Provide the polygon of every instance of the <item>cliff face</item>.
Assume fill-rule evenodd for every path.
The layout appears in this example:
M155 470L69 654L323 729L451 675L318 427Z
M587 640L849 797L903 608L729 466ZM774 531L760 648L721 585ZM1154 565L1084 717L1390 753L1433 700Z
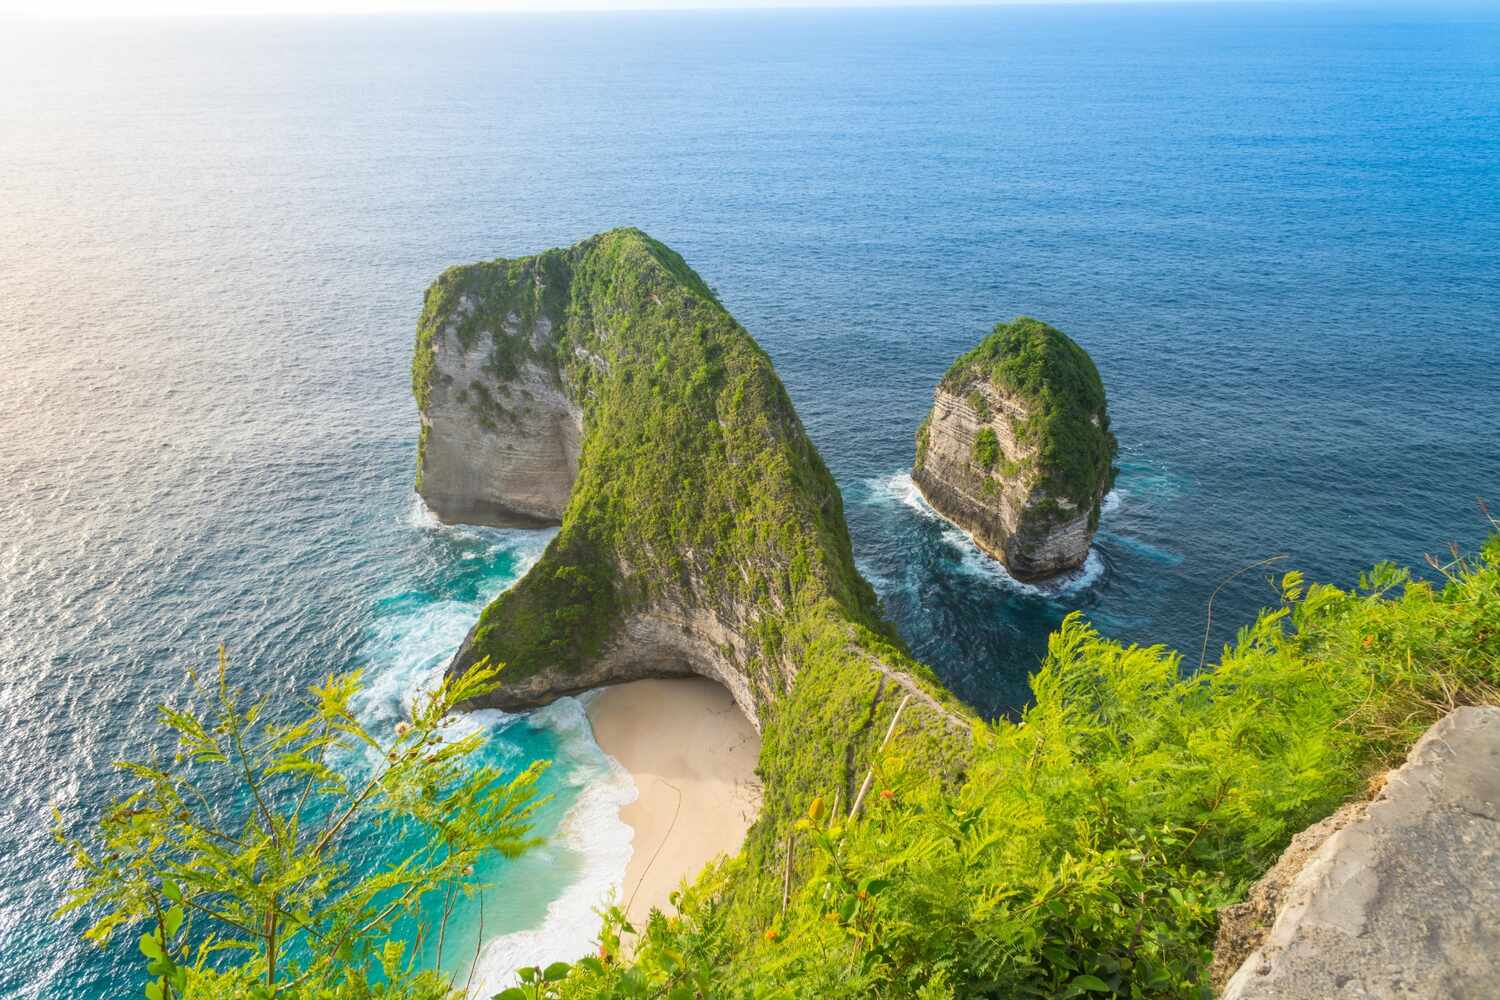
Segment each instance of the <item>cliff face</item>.
M854 565L838 489L809 440L768 358L678 255L636 230L618 230L536 257L451 269L429 290L414 363L414 389L424 418L420 492L456 516L502 512L560 518L561 528L531 572L486 608L448 669L458 673L485 658L504 665L502 686L485 704L511 710L540 705L567 693L641 677L698 674L722 682L763 735L764 815L789 819L811 781L849 786L846 801L903 698L909 702L891 739L912 760L930 760L935 773L951 773L961 757L950 744L967 742L969 716L921 665L906 655Z
M540 258L503 275L458 269L446 273L429 293L413 374L421 421L416 487L429 508L446 521L523 526L560 523L577 470L582 432L582 413L563 386L556 359L555 323L546 310L545 296L564 275Z
M918 431L913 479L932 507L969 533L979 546L1003 563L1020 580L1038 579L1076 568L1084 562L1098 521L1100 503L1112 484L1117 445L1111 433L1102 384L1090 357L1065 335L1035 320L1023 318L1003 325L951 367L936 390L933 409Z

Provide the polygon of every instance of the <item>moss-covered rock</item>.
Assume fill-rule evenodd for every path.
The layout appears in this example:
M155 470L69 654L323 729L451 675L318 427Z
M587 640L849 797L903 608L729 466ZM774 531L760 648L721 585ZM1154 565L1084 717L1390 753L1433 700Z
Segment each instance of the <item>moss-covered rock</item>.
M899 646L853 567L838 494L764 355L675 254L635 230L619 230L544 256L450 271L430 295L415 371L428 457L464 420L436 419L430 405L447 375L433 333L516 362L487 364L481 383L500 408L528 368L554 372L558 393L578 415L581 449L557 536L532 572L487 609L451 669L491 657L506 664L499 704L518 708L574 689L651 673L700 672L724 681L762 731L763 811L738 856L706 871L677 900L678 916L654 915L627 961L618 920L606 919L599 958L578 962L556 986L563 998L679 995L915 1000L978 996L1207 996L1206 966L1220 907L1237 900L1301 827L1331 811L1404 748L1443 706L1496 699L1500 539L1490 539L1480 564L1454 563L1440 588L1385 565L1347 592L1285 575L1280 606L1262 614L1210 670L1186 671L1174 652L1104 640L1075 613L1049 640L1047 658L1030 682L1035 702L1018 721L976 722ZM1011 439L1034 434L1035 478L1050 504L1098 507L1114 452L1097 374L1077 346L1032 320L1005 328L957 363L940 388L994 433L965 441L960 461L1013 476L1030 458ZM919 467L943 451L935 411L919 441ZM848 816L866 774L876 782L860 817ZM497 343L530 324L527 346ZM1046 443L1072 442L1064 459Z
M1113 483L1117 443L1110 429L1103 384L1089 354L1064 334L1034 319L1023 317L1002 325L952 365L936 389L933 409L918 429L913 479L934 508L970 533L977 543L1022 579L1037 579L1075 568L1084 562L1099 516L1100 504Z
M722 682L763 735L760 772L766 789L761 819L748 840L752 873L735 890L748 907L770 907L780 892L779 835L813 796L840 797L846 808L900 704L908 702L891 739L891 751L950 775L960 767L972 717L902 646L854 565L839 490L806 433L768 357L677 254L637 230L623 228L535 258L479 264L447 272L429 293L417 347L416 392L427 432L423 493L430 496L431 459L444 434L477 435L480 417L436 419L431 411L446 356L470 329L468 352L508 354L511 341L530 330L514 367L488 366L483 380L492 399L507 401L530 370L554 371L559 394L580 416L578 463L557 535L528 574L486 608L449 669L459 672L484 659L504 664L503 685L487 703L507 710L534 706L570 692L642 677L699 674ZM505 477L497 477L493 502L508 506Z

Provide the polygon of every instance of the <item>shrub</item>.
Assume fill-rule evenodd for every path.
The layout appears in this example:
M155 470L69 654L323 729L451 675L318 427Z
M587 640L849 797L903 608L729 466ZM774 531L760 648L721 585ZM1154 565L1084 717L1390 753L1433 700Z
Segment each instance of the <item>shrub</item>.
M908 998L938 996L1208 998L1206 971L1219 908L1240 899L1297 832L1362 792L1372 774L1395 763L1429 724L1459 703L1500 701L1500 536L1493 536L1479 561L1444 567L1445 585L1435 586L1388 565L1375 568L1351 591L1282 577L1282 602L1241 631L1212 670L1193 671L1164 647L1124 646L1103 638L1075 612L1050 639L1047 659L1031 683L1036 702L1018 721L979 725L967 773L956 786L933 781L931 770L891 751L878 756L869 808L853 820L816 799L795 827L801 877L785 906L756 924L741 925L724 887L749 876L740 860L709 872L679 899L681 916L652 919L633 962L577 971L558 985L559 997L666 996Z
M975 464L984 469L989 470L994 468L1000 457L1000 448L996 432L990 427L984 427L977 433L972 450L972 459Z
M352 708L360 675L331 676L313 688L305 715L288 723L273 722L266 702L249 700L229 683L222 650L216 679L195 686L198 707L162 707L160 720L178 741L174 764L121 763L139 789L107 810L94 837L84 840L58 834L82 878L68 893L59 915L83 908L100 914L85 935L102 946L119 933L141 931L137 945L146 962L148 1000L257 1000L273 997L331 1000L446 1000L454 995L446 975L415 966L420 941L442 940L454 899L479 890L474 865L490 851L515 856L535 843L529 832L540 765L511 776L472 760L484 740L480 733L457 737L448 730L450 710L493 686L496 671L483 665L423 698L391 739L379 739L358 722ZM347 858L351 845L391 824L399 824L414 844L410 857L383 869L358 875ZM368 773L349 774L332 762L357 750L374 759ZM431 904L440 905L437 926L430 926Z

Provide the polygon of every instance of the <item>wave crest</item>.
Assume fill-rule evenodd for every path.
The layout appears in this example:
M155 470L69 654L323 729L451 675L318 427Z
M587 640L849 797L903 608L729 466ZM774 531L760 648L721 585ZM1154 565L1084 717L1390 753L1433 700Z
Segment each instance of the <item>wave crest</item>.
M959 569L963 574L1023 595L1044 598L1056 598L1075 594L1094 586L1106 573L1106 562L1098 550L1091 547L1083 565L1073 571L1040 581L1024 582L1015 578L1003 564L983 551L968 534L937 511L927 502L906 470L892 475L867 481L867 503L874 505L901 503L925 518L945 525L940 538L960 554ZM1111 491L1105 498L1102 513L1112 513L1119 508L1122 499L1117 491Z

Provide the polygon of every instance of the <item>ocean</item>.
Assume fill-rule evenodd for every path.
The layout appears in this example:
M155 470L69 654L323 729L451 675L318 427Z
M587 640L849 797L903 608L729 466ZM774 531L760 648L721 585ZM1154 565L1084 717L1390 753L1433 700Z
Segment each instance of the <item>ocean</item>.
M1275 592L1267 580L1285 567L1348 586L1368 564L1475 546L1487 530L1474 498L1500 499L1500 17L1482 7L1189 4L962 9L0 23L0 790L0 996L89 1000L140 995L135 945L84 946L78 919L49 920L69 875L48 831L53 804L77 832L125 787L110 761L161 746L153 711L226 644L237 679L286 703L326 672L362 668L371 686L360 711L380 729L435 676L483 605L539 554L547 533L439 526L411 490L417 424L408 367L424 287L447 265L530 253L620 225L637 225L681 252L771 355L844 495L857 558L908 642L961 697L992 717L1020 708L1052 627L1075 608L1122 642L1163 643L1198 665L1210 596L1237 569L1278 554L1286 561L1233 578L1215 597L1208 660ZM1121 448L1119 477L1086 571L1045 589L1019 585L919 502L908 481L914 434L940 373L1000 319L1041 317L1084 344L1102 371ZM574 699L530 717L480 716L495 761L551 760L543 849L495 867L482 924L466 909L459 924L483 942L476 979L498 985L516 964L577 955L597 927L591 910L622 875L630 837L614 813L634 788L594 743ZM399 842L362 844L367 865L400 855ZM462 979L472 955L442 956Z

